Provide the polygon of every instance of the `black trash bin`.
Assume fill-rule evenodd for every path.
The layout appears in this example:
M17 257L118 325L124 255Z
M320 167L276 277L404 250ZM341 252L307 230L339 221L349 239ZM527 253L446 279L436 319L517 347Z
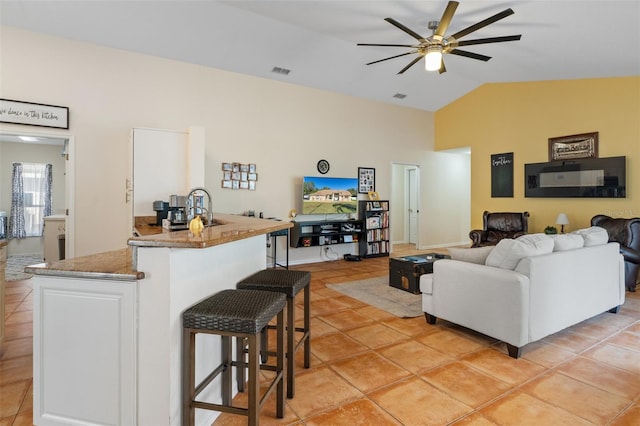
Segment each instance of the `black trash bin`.
M58 256L60 260L64 260L65 258L65 245L66 239L65 234L59 234L58 237L58 246L59 256Z

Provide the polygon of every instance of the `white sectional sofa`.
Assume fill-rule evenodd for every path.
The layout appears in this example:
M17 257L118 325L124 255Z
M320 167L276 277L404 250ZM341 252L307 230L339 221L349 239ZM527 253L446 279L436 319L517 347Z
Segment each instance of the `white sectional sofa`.
M625 300L624 263L617 243L608 243L605 229L593 227L565 236L549 237L542 234L532 234L513 240L504 240L494 247L489 247L451 250L452 259L437 260L434 264L434 273L421 276L422 306L427 322L433 325L438 317L506 342L510 357L519 358L523 346L606 311L616 313Z

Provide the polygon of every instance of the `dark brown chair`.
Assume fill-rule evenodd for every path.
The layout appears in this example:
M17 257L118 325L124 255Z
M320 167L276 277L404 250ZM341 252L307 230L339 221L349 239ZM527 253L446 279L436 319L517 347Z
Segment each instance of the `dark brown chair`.
M591 225L601 227L607 230L610 242L618 242L620 245L620 252L623 256L625 263L625 285L628 291L634 292L638 281L638 274L640 270L640 218L614 218L604 215L596 215L591 220Z
M477 247L495 245L501 240L505 238L515 238L524 235L528 232L528 222L529 212L495 212L491 213L486 210L483 214L483 230L473 230L468 234L472 242L472 247Z

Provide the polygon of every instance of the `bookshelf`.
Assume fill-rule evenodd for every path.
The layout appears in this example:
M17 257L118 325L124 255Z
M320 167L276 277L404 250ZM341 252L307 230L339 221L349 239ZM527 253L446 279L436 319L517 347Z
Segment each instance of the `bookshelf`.
M385 200L370 200L368 201L359 201L358 211L359 217L363 224L363 235L359 243L359 253L361 257L371 257L388 256L390 251L389 209L389 201Z
M290 246L295 248L300 247L324 246L328 245L350 243L357 243L360 241L363 228L362 221L358 220L329 220L325 221L296 221L291 229Z

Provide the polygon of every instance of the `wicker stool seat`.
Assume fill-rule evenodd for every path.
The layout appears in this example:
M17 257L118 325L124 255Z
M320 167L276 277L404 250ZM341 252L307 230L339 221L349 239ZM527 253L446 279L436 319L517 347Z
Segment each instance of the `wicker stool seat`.
M260 408L272 391L276 389L276 414L278 418L284 418L284 310L286 306L286 295L271 292L252 290L230 290L221 291L189 308L182 314L183 324L183 425L194 425L195 408L205 409L248 416L248 425L257 425ZM197 333L220 335L222 340L221 363L199 384L195 384L195 337ZM277 318L276 324L277 336L276 365L272 368L267 368L275 371L274 377L264 395L260 398L259 370L261 369L259 358L260 347L259 338L261 332L273 318ZM232 366L237 368L236 374L244 376L244 369L249 368L249 391L247 408L232 406ZM217 404L195 400L198 394L208 386L218 375L222 375L222 404ZM247 364L244 359L234 361L232 357L232 336L247 341L249 359Z
M250 276L243 279L235 286L239 289L245 289L266 291L285 294L287 302L287 356L287 398L293 398L295 394L295 353L304 344L304 368L310 368L310 272L278 269L266 269L257 272ZM295 327L295 296L304 289L304 302L303 309L304 319L302 327ZM263 354L273 354L267 351L266 333L263 333ZM244 377L238 376L238 389L243 389ZM296 332L303 333L296 344ZM267 362L264 355L263 362Z

